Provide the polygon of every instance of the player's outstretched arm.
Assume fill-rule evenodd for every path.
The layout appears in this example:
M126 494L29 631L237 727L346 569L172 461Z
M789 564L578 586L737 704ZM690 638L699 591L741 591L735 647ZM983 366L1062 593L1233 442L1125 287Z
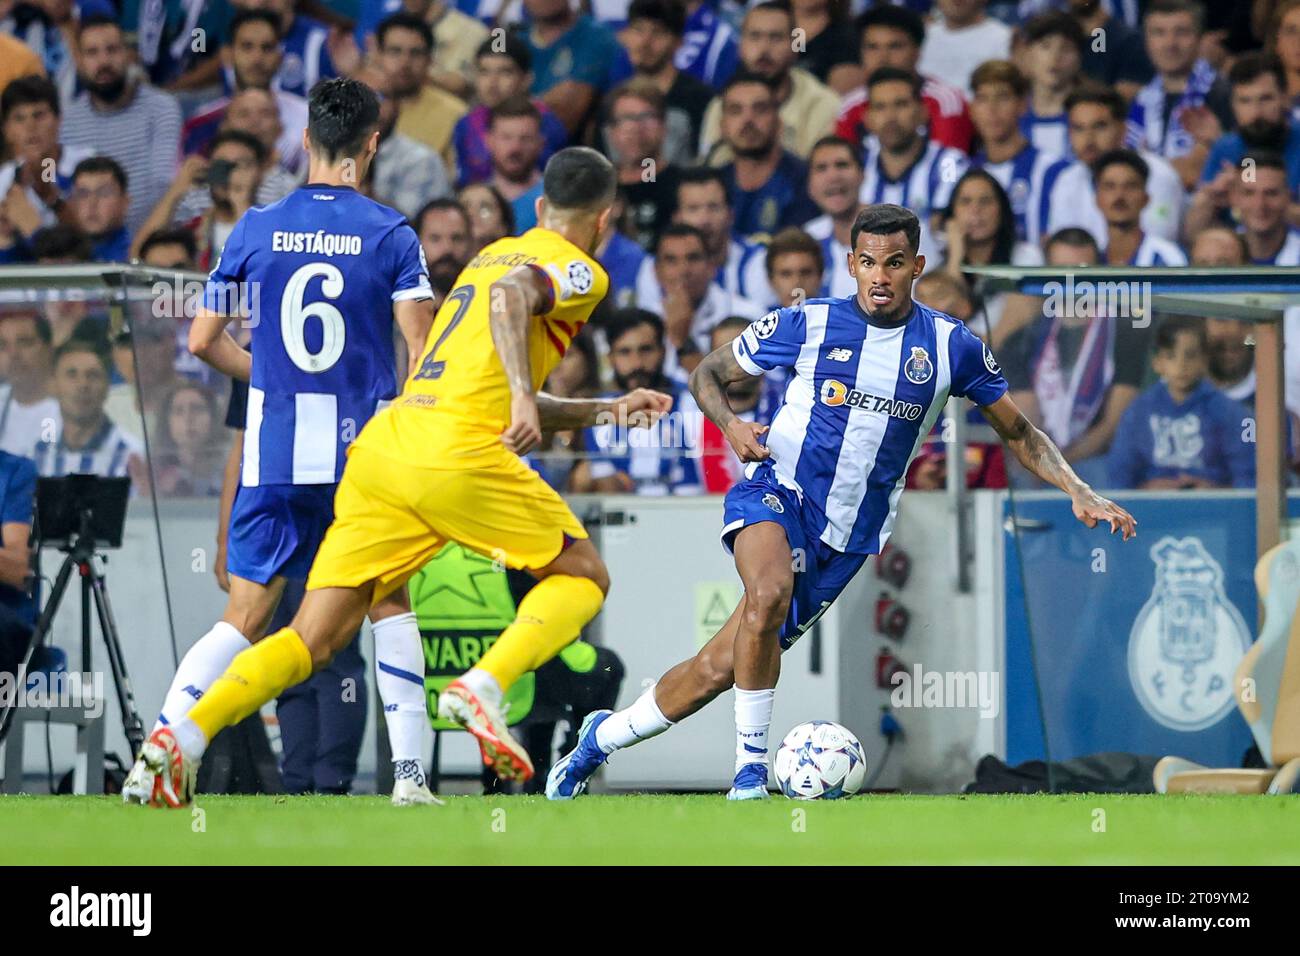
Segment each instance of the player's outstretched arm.
M1136 521L1126 510L1098 494L1075 473L1050 437L1030 423L1008 395L1004 394L996 402L980 408L982 413L1025 468L1041 479L1057 487L1070 496L1075 517L1091 529L1101 521L1109 523L1111 532L1121 531L1124 541L1136 535Z
M189 351L217 370L230 377L246 382L251 379L251 353L236 342L226 329L233 316L224 315L201 307L191 325L188 340Z
M702 412L719 427L742 462L760 461L769 457L771 451L759 440L769 427L740 419L731 408L726 392L728 387L753 376L739 365L730 343L720 347L705 357L690 376L689 388Z
M672 396L649 389L639 388L619 397L608 399L564 399L539 391L536 397L543 432L592 427L607 419L624 423L629 427L650 427L672 408Z

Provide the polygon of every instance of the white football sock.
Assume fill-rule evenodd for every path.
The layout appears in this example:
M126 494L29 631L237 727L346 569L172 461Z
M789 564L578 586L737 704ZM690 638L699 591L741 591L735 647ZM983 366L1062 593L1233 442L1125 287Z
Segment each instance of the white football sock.
M607 717L596 729L596 745L607 754L661 734L673 725L662 713L655 699L655 686L652 685L630 706Z
M755 763L765 764L767 760L767 739L772 717L774 698L774 688L748 690L735 687L736 753L736 768L738 772L743 765Z
M196 761L201 760L209 742L201 730L188 716L184 716L171 726L171 731L186 761Z
M424 678L424 662L423 649L415 614L407 611L372 623L376 668L376 684L383 706L393 761L420 761L424 748L424 730L429 726Z
M457 679L483 701L499 707L501 703L503 692L501 686L492 674L478 667L474 667Z
M220 621L186 652L176 672L153 730L175 724L182 719L216 679L221 676L237 655L252 646L248 639L229 623Z

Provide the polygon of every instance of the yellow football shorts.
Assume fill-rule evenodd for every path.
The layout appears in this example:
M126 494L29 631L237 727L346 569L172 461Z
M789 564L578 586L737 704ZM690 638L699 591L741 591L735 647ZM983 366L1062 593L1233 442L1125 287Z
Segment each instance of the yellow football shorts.
M363 446L352 447L335 498L335 517L323 540L308 577L307 590L331 587L356 587L374 581L373 601L378 601L402 585L451 540L513 568L540 568L552 562L563 549L565 535L575 540L588 538L586 530L561 497L518 457L502 447L499 455L492 455L491 467L435 468L413 466Z

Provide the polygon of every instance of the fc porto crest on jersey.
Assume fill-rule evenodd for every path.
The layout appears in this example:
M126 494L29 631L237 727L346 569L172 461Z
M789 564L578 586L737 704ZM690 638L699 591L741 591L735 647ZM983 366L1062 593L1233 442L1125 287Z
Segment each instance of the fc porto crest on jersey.
M933 364L925 348L917 346L911 348L911 356L905 364L904 373L906 378L914 384L920 385L929 381L933 374Z
M769 509L778 514L784 513L784 508L783 504L778 496L772 493L768 493L763 496L762 501Z

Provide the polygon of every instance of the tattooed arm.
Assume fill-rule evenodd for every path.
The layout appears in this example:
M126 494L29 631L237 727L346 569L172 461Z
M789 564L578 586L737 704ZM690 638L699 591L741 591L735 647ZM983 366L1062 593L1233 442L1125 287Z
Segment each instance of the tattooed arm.
M1101 521L1109 523L1111 532L1121 531L1124 541L1134 536L1136 521L1127 511L1097 493L1077 476L1051 438L1028 421L1008 395L1004 395L995 402L980 409L982 413L1024 467L1033 474L1069 495L1075 517L1091 529Z
M629 427L649 427L672 408L672 396L650 389L638 388L622 396L608 399L589 399L561 398L545 392L537 392L537 402L542 430L546 432L590 427L600 423L604 416L622 416Z
M750 373L740 366L736 360L731 343L727 343L705 357L690 376L689 388L702 412L719 427L742 462L760 461L769 457L771 451L759 440L768 430L768 426L745 421L739 418L732 409L726 393L728 386L741 382L751 377Z
M511 394L510 424L502 435L503 443L522 456L540 444L542 433L537 397L533 385L528 343L529 327L533 317L547 312L552 306L554 293L550 281L540 270L527 266L518 266L491 284L489 291L489 323L492 339L505 371Z

